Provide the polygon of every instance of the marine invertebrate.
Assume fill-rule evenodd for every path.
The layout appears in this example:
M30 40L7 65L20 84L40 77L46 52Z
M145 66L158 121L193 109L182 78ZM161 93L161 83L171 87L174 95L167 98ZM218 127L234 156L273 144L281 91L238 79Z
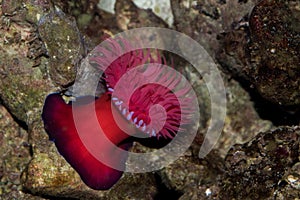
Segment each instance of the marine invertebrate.
M111 168L100 162L91 154L83 144L77 132L76 126L72 115L72 104L66 104L59 94L50 94L46 99L43 111L43 118L45 127L50 139L54 141L57 148L60 153L79 174L84 182L90 187L94 189L108 189L121 177L122 172ZM87 132L91 132L94 134L100 134L102 138L107 137L117 146L125 149L130 147L130 143L120 143L129 136L117 127L114 121L111 111L114 107L110 107L110 98L107 93L100 98L95 101L95 105L97 110L98 119L105 132L103 133L95 132L94 127L98 125L90 121L91 117L92 109L94 109L93 104L89 103L85 103L75 108L81 115L80 124L77 124L77 126L84 126ZM108 145L102 142L103 140L99 142L99 151L109 156L113 155L112 159L114 159L120 165L124 165L127 155L117 155L114 153L114 149L108 149ZM119 118L120 121L126 119ZM135 131L133 127L130 131ZM86 99L81 101L88 101Z
M117 148L128 150L132 143L127 140L130 136L142 131L152 137L158 137L171 138L175 136L177 132L181 130L180 125L188 123L191 117L192 110L191 103L195 100L189 96L191 88L188 84L182 82L182 78L177 76L175 70L159 65L166 63L165 59L156 51L157 58L153 57L149 49L143 50L130 51L131 46L127 41L120 39L110 39L109 45L105 47L101 46L96 47L93 52L97 52L94 57L89 58L93 64L104 72L103 78L107 87L107 92L98 98L81 97L76 100L76 104L66 104L59 94L52 94L47 97L43 110L42 116L46 130L49 135L50 139L54 140L58 150L71 165L79 174L84 182L93 189L107 189L111 187L118 181L122 174L127 157L126 153L118 153ZM114 169L93 156L82 142L78 132L79 129L91 135L100 135L100 140L95 148L104 159L110 160L113 165L119 165L118 169ZM113 56L119 53L121 49L129 51L114 61ZM76 121L72 112L80 113ZM107 138L116 146L112 146L106 142L105 138ZM97 119L93 120L93 111L95 111ZM101 132L94 127L101 126ZM119 82L125 83L127 84L119 84Z

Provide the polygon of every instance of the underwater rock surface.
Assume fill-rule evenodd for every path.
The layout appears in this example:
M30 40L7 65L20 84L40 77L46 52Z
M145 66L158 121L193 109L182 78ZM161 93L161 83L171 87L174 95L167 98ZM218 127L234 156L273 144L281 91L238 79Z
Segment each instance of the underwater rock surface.
M263 98L272 103L284 107L292 107L297 111L299 107L300 97L299 93L300 61L300 50L299 5L299 1L264 0L259 2L245 18L242 22L238 23L233 30L220 34L219 38L222 44L219 51L218 60L222 64L223 68L231 73L235 76L249 81L249 84L256 89Z
M289 198L297 196L298 191L297 190L286 193L286 188L299 188L299 157L300 127L280 127L272 131L264 132L259 134L252 140L242 145L238 144L233 146L229 151L225 159L226 172L222 178L220 186L220 199L245 198L254 199Z
M249 46L250 60L251 64L247 70L249 75L253 81L255 86L261 95L268 100L279 105L290 106L300 106L300 92L299 88L300 84L300 25L299 10L290 9L289 7L295 8L296 4L300 5L299 1L295 4L291 1L284 1L274 0L272 1L262 1L253 8L249 21L250 31L250 42Z

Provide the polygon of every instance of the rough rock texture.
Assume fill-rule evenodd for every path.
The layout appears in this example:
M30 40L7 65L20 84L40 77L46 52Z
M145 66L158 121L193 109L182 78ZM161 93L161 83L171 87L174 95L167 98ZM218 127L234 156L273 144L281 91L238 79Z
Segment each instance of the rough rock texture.
M44 153L38 152L38 149L35 151L31 161L27 167L29 168L23 172L22 177L22 181L24 190L36 195L47 196L59 197L64 198L94 198L104 196L86 187L80 179L79 175L73 170L71 168L62 157L57 155L54 145L52 145L52 148L50 148L48 153Z
M217 143L215 148L219 150L221 156L224 157L231 146L237 143L239 144L244 143L248 141L254 137L260 132L266 131L273 127L272 123L268 120L261 119L255 109L254 104L251 100L251 98L247 91L240 86L235 80L231 79L227 82L225 77L225 86L227 90L227 114L222 134Z
M66 86L71 84L75 79L77 65L80 59L82 59L84 52L83 42L74 18L68 17L60 10L57 8L52 10L46 15L41 18L38 23L38 33L46 48L49 59L49 74L52 80L56 85L61 86Z
M213 151L203 159L195 159L191 152L187 151L185 155L181 157L176 161L164 169L159 173L161 175L163 183L165 183L167 187L179 192L188 198L192 198L194 196L199 199L205 198L205 192L207 188L215 188L212 192L212 196L217 195L219 189L214 186L217 181L218 177L223 174L222 169L224 168L224 164L222 158L218 155L219 151Z
M31 59L27 56L31 47L30 45L32 26L26 23L14 23L8 18L3 17L1 22L2 24L0 31L1 31L0 44L1 44L0 51L1 51L0 56L1 61L0 66L0 88L1 94L0 96L4 104L9 108L10 112L20 120L27 123L31 121L35 118L37 113L32 111L39 109L43 104L43 100L44 96L50 88L50 81L47 85L46 72L43 70L46 64L43 59L39 67L33 67L35 64L35 60Z
M25 169L30 160L30 147L28 141L28 136L27 132L16 123L12 117L4 107L0 104L0 157L0 199L26 199L24 198L33 199L41 199L39 198L34 198L26 194L21 191L22 185L20 179L22 171Z
M256 5L252 12L249 20L250 26L251 42L249 47L251 60L251 64L249 67L249 76L255 81L253 81L257 89L262 96L268 100L277 104L289 106L292 105L300 106L300 92L299 88L300 66L300 33L299 2L292 2L276 0L271 1L263 1ZM297 11L292 9L298 7Z
M218 50L219 43L217 39L217 35L227 30L231 30L232 26L240 21L251 9L255 4L256 0L242 1L227 1L219 0L221 1L209 0L202 1L198 0L194 1L188 0L171 0L171 4L173 9L174 19L174 24L177 30L181 32L186 34L194 39L202 45L213 57L216 53L217 48Z
M132 1L128 0L123 0L125 1L117 1L115 7L116 13L119 13L116 15L117 23L118 27L122 30L124 31L129 29L143 27L152 27L150 26L157 27L167 27L167 24L161 19L154 14L149 10L139 9Z
M222 177L220 187L222 188L219 195L220 199L230 199L235 198L239 199L243 198L250 199L273 199L281 196L287 198L287 195L295 196L295 194L299 194L298 187L299 189L299 162L299 145L300 127L294 127L288 128L286 127L281 127L272 131L261 133L249 142L242 145L234 145L228 153L225 159L226 172L224 177ZM289 194L285 193L290 186L296 189Z
M232 30L224 33L220 35L222 45L219 52L218 59L221 63L223 67L235 76L248 80L253 85L263 98L277 105L284 106L294 106L294 111L298 110L300 98L299 91L300 62L299 57L300 49L299 45L300 41L299 16L299 1L264 0L257 4L253 9L250 15L246 17L244 21L240 23Z

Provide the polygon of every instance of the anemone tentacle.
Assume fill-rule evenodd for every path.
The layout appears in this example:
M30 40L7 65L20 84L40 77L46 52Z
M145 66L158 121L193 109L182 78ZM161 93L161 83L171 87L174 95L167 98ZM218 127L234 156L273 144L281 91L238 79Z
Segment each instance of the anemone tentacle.
M108 45L104 47L102 46L96 47L97 56L90 59L96 63L98 68L104 71L104 79L107 85L107 89L109 93L114 93L116 89L121 92L112 97L112 101L126 119L136 126L139 130L152 136L160 137L171 138L179 131L180 124L185 124L190 122L191 104L194 99L188 98L191 88L174 69L165 67L166 63L166 59L156 50L156 58L153 57L150 49L138 49L131 52L132 47L129 42L121 38L109 39ZM165 120L162 120L164 114L159 110L150 117L149 112L154 105L160 105L164 108L166 113ZM125 84L123 85L118 84L118 88L114 88L122 77ZM122 52L126 52L116 59L112 60L114 56L121 54ZM165 121L162 128L158 128L162 126L161 121ZM128 96L132 94L130 98Z

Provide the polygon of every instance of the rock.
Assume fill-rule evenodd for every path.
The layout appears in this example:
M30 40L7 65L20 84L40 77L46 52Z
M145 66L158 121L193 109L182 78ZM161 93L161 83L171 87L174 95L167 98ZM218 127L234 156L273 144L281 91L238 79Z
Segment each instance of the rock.
M255 6L251 14L249 21L250 25L251 41L249 45L251 60L251 64L249 67L249 75L260 94L266 99L276 104L287 106L293 106L300 105L300 94L299 90L300 84L300 46L299 48L300 39L299 16L300 10L291 10L287 2L275 0L271 1L265 0ZM290 6L297 6L290 4ZM300 4L298 3L298 8Z
M60 86L65 87L71 84L75 80L76 70L77 66L79 62L83 57L84 51L83 42L75 21L76 20L65 15L59 8L55 8L55 10L53 10L48 14L41 18L38 24L38 31L40 36L46 47L49 58L49 74L52 80L56 85Z
M169 0L162 0L158 1L154 0L133 0L134 4L138 6L139 8L151 10L151 11L162 19L171 27L173 26L174 17L173 16L171 7L170 2Z
M167 27L167 25L162 19L158 17L151 11L138 8L132 1L128 0L121 0L117 1L115 6L116 14L117 24L120 29L124 31L127 30L134 28L145 27Z
M251 101L251 97L243 87L236 81L232 79L225 79L225 85L227 92L227 113L223 130L221 135L215 147L214 148L219 150L221 156L224 158L231 146L235 144L241 144L246 142L256 136L259 132L263 132L272 129L273 125L271 121L262 119L257 112L255 106L254 102Z
M249 13L249 20L248 16L229 31L219 35L221 45L217 55L219 61L224 69L236 78L249 82L250 87L254 87L258 91L261 96L270 103L292 112L298 112L300 103L299 86L300 69L299 66L300 51L299 47L300 39L299 18L299 1L287 1L273 0L271 1L265 0L259 2Z
M141 199L151 199L151 197L155 196L157 192L155 179L153 174L149 173L145 174L135 174L125 173L121 179L111 189L104 191L98 191L88 188L81 180L79 176L72 168L58 153L53 144L47 153L41 153L36 150L32 160L28 166L28 168L22 176L22 180L24 189L36 195L43 196L51 196L57 198L87 199L114 199L127 197Z
M295 171L295 167L298 161L299 151L299 145L300 127L281 127L272 131L263 132L259 134L251 141L241 145L237 144L232 147L228 153L225 159L226 172L220 183L221 190L219 195L220 199L241 199L245 198L254 199L274 199L276 193L283 190L284 185L288 188L289 186L298 187L294 183L297 176L293 177L291 175L294 170L297 174L298 170ZM285 179L290 183L288 184L280 184Z
M58 155L55 149L54 145L52 145L52 148L50 148L48 153L41 153L36 150L33 158L29 164L27 169L22 176L22 180L23 186L26 191L29 191L33 194L43 196L52 196L57 198L61 197L66 198L73 198L78 199L83 198L92 199L96 199L104 196L104 193L99 192L89 189L81 180L79 176L60 155Z
M205 188L211 187L216 182L218 175L223 174L220 170L223 166L222 160L218 155L218 151L213 151L204 159L197 159L192 156L190 151L184 155L161 171L159 173L162 178L163 183L165 183L169 188L181 193L185 193L191 190L196 190L200 187Z
M139 199L143 200L154 199L158 192L158 190L156 186L157 185L155 177L153 173L147 173L135 174L125 173L122 179L109 191L108 192L108 196L107 194L106 199Z
M254 1L226 1L208 0L204 1L196 0L198 1L180 0L171 0L171 4L174 16L174 25L177 30L188 35L201 44L212 57L215 57L219 46L219 42L217 39L217 35L227 30L231 29L232 24L239 22L251 9L254 4Z
M0 38L0 96L3 101L3 103L17 119L24 122L28 126L33 121L39 118L39 110L43 104L44 97L51 88L51 83L47 79L47 73L43 70L46 65L46 60L42 59L39 67L34 67L36 61L28 57L27 56L31 48L30 44L31 34L34 30L33 26L25 22L16 22L10 21L10 24L3 26L0 30L1 37ZM2 20L6 20L3 16Z
M30 151L30 147L28 143L28 135L26 131L19 126L5 108L0 104L0 199L20 199L26 196L22 191L21 179L21 173L26 167L31 158ZM35 199L30 195L28 195L28 199Z

